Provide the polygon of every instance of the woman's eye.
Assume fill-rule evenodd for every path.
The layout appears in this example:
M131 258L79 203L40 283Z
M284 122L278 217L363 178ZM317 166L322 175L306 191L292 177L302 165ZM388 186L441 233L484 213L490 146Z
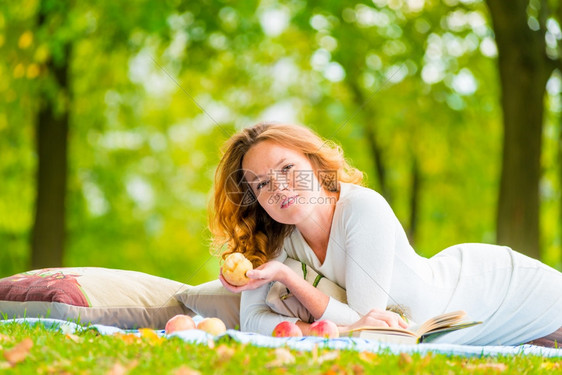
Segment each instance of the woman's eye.
M294 166L293 164L289 164L285 166L284 166L282 170L283 172L287 172Z
M258 185L256 187L257 190L259 190L269 182L270 181L265 181L258 183Z

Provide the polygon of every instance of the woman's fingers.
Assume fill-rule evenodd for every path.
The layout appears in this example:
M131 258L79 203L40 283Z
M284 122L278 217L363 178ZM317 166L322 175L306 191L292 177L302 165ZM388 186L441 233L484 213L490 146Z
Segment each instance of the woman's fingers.
M389 311L384 311L376 309L372 309L374 310L369 311L368 315L374 319L381 321L385 323L390 327L401 328L407 328L408 325L399 314Z
M257 279L261 278L260 275L260 270L254 269L255 270L250 270L246 272L246 276L251 279Z
M239 287L233 285L227 282L224 278L221 271L219 274L219 279L224 287L228 290L232 292L237 293L241 291Z
M229 283L224 278L222 274L222 269L219 275L219 279L225 288L230 291L235 293L239 293L246 290L251 290L260 287L268 282L267 280L257 279L250 279L248 283L244 285L240 286L235 286Z
M269 261L252 270L246 272L246 276L251 279L256 280L261 280L276 281L280 267L282 264L278 262L274 261Z

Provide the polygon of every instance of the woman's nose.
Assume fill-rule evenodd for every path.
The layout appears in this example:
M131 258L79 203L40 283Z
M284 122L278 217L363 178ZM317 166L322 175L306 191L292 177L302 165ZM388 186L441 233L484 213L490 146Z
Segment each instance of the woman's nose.
M274 192L279 190L280 191L287 190L289 186L288 180L286 176L280 175L282 176L272 176L271 181L272 191Z

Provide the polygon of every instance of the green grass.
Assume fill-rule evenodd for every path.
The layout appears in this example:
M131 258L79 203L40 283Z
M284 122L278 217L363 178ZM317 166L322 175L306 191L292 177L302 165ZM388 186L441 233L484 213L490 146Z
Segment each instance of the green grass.
M41 325L31 326L23 324L0 324L0 372L31 374L54 374L69 373L102 374L146 373L155 374L165 373L174 374L237 374L241 373L256 374L359 374L382 373L444 374L453 373L484 373L549 374L562 370L562 359L533 356L511 356L476 358L469 358L440 355L400 355L364 353L352 351L335 351L327 349L318 349L310 352L290 350L283 348L273 349L241 344L227 338L204 345L188 344L178 338L160 340L148 334L141 338L126 336L102 336L91 330L69 335L45 328ZM34 345L28 350L22 348L20 362L13 362L14 349L26 338L30 338ZM11 364L7 359L12 358Z

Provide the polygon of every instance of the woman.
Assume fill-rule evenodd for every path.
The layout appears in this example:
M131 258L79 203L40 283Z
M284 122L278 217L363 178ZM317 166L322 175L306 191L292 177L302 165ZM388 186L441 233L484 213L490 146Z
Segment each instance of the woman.
M429 259L417 255L411 246L401 225L386 201L376 192L361 185L362 173L347 163L340 148L303 127L292 125L259 124L243 130L230 139L216 172L214 210L210 225L216 245L228 247L225 253L242 252L254 265L255 269L246 273L251 282L241 287L230 286L220 274L223 285L231 291L241 292L241 329L270 335L277 323L286 320L294 321L307 334L308 323L274 314L264 302L271 282L278 281L286 285L316 319L330 319L343 331L362 325L408 327L399 314L386 310L389 305L402 306L413 321L422 322L435 315L456 310L465 310L472 320L482 320L483 324L443 336L439 342L481 345L514 345L540 338L551 339L562 333L562 273L506 247L480 244L466 244L450 247ZM282 263L288 256L304 262L329 279L346 289L347 304L343 304L314 288Z

